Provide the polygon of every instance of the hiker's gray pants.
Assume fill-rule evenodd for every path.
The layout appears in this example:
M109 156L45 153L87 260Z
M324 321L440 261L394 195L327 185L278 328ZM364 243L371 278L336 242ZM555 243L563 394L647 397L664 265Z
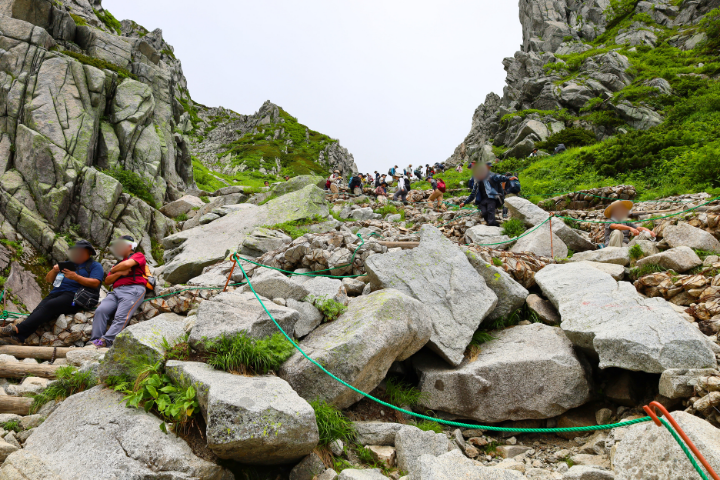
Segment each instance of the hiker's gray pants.
M103 337L109 347L114 342L115 338L128 324L130 320L141 304L145 296L146 288L144 285L126 285L115 289L107 295L96 309L92 327L92 335L91 340L95 340ZM108 321L112 318L110 329L107 329Z

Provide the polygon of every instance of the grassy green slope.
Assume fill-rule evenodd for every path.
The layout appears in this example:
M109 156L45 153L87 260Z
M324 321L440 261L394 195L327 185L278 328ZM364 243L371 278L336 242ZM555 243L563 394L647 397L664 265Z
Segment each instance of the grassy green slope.
M712 12L696 27L683 29L683 33L705 32L710 40L694 50L685 52L671 46L666 41L679 31L651 24L661 30L657 47L621 48L619 52L630 59L635 80L609 100L593 99L586 104L578 118L564 112L539 112L570 120L580 119L607 126L622 127L629 131L600 143L578 134L577 129L569 129L552 137L539 147L550 149L559 142L576 146L561 155L536 159L509 159L501 162L496 171L519 171L525 194L547 194L624 183L634 184L643 198L656 198L662 196L703 191L720 194L720 84L717 79L720 72L720 9ZM563 77L559 84L577 76L583 61L591 56L620 47L611 44L618 30L636 22L653 23L647 14L620 14L611 24L611 29L593 42L594 49L584 53L559 57L566 62L568 68L561 68L554 64L547 66ZM609 109L608 103L627 100L637 105L649 105L660 111L666 119L663 124L645 131L633 131ZM657 90L642 85L645 81L658 77L666 79L674 89L672 95L658 95ZM511 115L526 115L533 111L523 111ZM638 2L616 2L630 5Z

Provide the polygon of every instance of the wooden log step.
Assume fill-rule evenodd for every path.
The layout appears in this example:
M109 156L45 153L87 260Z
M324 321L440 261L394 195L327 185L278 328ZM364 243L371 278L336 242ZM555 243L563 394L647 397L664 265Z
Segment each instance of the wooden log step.
M4 354L11 355L17 358L33 358L41 360L51 360L53 357L53 351L56 350L55 358L65 358L67 353L72 348L62 347L47 347L25 346L5 345L0 347L0 354Z
M56 365L46 365L17 362L10 362L6 363L0 364L0 378L22 378L31 376L52 379L56 378L56 371L62 366Z
M33 402L33 398L24 397L0 396L0 414L5 414L28 415L31 406Z

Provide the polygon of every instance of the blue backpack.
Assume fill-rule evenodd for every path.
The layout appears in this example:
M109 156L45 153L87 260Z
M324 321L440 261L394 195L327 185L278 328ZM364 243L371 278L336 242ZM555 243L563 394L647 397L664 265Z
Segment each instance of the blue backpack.
M520 181L518 180L511 180L507 189L507 192L513 194L518 194L521 192L521 188Z

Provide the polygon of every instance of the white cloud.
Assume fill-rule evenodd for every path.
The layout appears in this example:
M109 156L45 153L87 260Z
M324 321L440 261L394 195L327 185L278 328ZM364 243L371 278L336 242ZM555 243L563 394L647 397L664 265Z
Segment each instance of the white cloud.
M275 102L310 127L340 140L354 155L361 171L385 170L392 164L425 164L445 160L469 131L473 111L492 90L501 95L505 76L501 59L514 54L522 41L517 2L481 0L360 0L254 0L104 0L103 5L119 19L131 19L151 30L161 27L166 41L175 47L176 56L181 60L193 100L211 106L223 106L245 114L254 113L266 99Z

